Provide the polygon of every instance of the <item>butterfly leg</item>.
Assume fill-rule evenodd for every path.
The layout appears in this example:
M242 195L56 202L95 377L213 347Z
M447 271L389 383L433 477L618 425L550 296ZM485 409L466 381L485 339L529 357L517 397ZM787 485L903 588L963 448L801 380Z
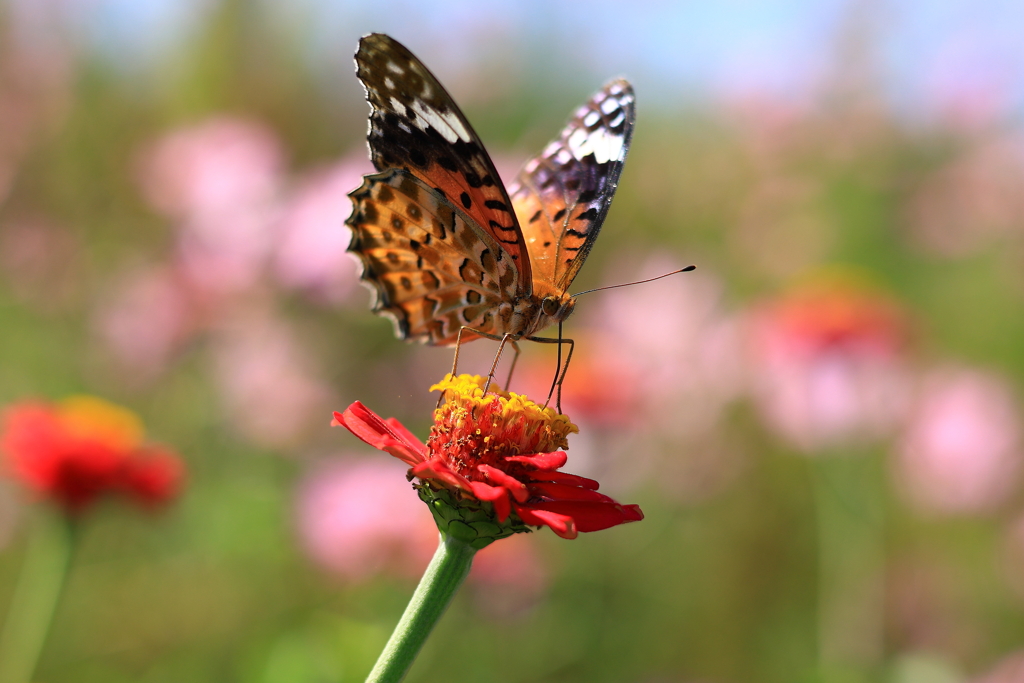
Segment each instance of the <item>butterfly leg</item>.
M561 390L574 349L575 343L573 339L561 337L557 338L525 337L531 341L543 343L558 344L558 360L556 364L556 370L550 390L544 405L546 408L555 392L557 387L556 408L561 414ZM569 344L569 349L563 365L561 357L562 344Z
M494 374L503 352L504 348L507 343L511 342L516 349L518 357L518 347L515 342L515 340L511 334L505 334L500 340L500 344L487 377L483 390L483 394L486 395L490 385L494 379Z
M459 331L456 340L451 377L453 378L457 376L457 367L461 346L463 332L470 331L468 332L477 333L477 331L466 326L462 326ZM446 392L442 392L437 401L435 408L440 407Z
M451 372L451 376L454 378L457 374L457 367L461 346L462 333L468 330L470 332L474 332L476 331L465 326L461 326L456 341L453 362L453 366Z
M486 383L484 389L485 394L493 378L494 372L500 358L505 343L511 341L516 351L516 359L518 358L519 352L519 348L510 335L501 336L495 335L466 326L461 326L457 336L451 374L453 378L457 375L457 367L461 345L461 340L464 332L475 334L479 336L501 342ZM438 399L436 408L440 406L445 394L442 394ZM515 361L513 361L513 370L514 366Z
M511 385L511 382L515 367L520 356L521 350L516 340L511 340L510 342L515 352L510 367L505 386L505 390L508 391Z

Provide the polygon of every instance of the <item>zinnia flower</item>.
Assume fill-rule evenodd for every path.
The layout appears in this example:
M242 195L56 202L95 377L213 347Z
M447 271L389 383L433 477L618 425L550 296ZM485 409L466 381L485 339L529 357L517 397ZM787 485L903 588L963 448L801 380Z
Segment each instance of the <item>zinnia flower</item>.
M3 430L0 434L0 471L43 497L50 498L71 513L79 512L105 493L127 493L143 505L154 506L170 500L179 490L183 472L181 461L165 447L143 443L143 427L137 416L125 409L94 397L76 396L58 403L24 402L8 407L3 417Z
M483 394L484 377L464 375L448 377L430 389L442 391L446 401L434 413L434 424L425 445L394 418L383 419L357 401L342 413L334 413L334 424L344 426L361 440L411 465L408 476L420 479L416 488L433 513L440 529L478 548L514 533L528 531L528 526L547 526L563 538L575 538L579 532L595 531L644 518L638 505L623 505L599 492L597 481L559 471L566 461L567 435L578 431L568 418L549 407L541 407L524 396L503 392L492 384L491 393Z

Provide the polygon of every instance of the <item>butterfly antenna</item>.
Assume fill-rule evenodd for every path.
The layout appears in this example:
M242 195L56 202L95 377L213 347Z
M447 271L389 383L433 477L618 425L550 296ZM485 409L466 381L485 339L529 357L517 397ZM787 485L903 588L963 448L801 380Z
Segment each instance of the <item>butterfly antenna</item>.
M673 275L680 273L693 271L696 267L694 264L687 267L651 278L639 281L601 287L581 292L570 296L574 298L584 294L621 287L629 286L651 282Z

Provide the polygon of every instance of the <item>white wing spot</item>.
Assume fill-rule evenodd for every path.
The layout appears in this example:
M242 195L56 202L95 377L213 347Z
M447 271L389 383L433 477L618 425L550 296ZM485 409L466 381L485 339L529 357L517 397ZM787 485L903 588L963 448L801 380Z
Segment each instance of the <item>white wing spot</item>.
M462 123L457 115L452 112L446 112L442 114L444 119L463 141L467 142L471 142L471 136Z
M567 142L574 155L578 158L582 158L592 153L597 163L606 163L613 160L622 159L623 137L609 132L603 129L599 129L588 135L584 130L579 130L570 137Z
M568 146L575 154L576 158L581 158L587 154L585 153L577 153L587 144L588 136L587 130L582 129L578 129L570 135L567 141Z
M588 127L593 127L600 119L600 115L596 111L590 110L583 119L583 123Z
M384 85L387 90L394 90L394 83L390 77L385 76L383 80Z
M393 61L389 61L386 66L388 70L398 75L403 75L405 72L403 68L399 65Z
M415 98L412 103L411 107L428 126L433 128L444 137L446 141L453 144L460 139L459 132L453 129L449 122L451 114L445 115L431 108L424 106L424 101ZM419 126L424 130L423 126Z
M611 99L608 99L600 103L601 110L606 114L610 114L620 107L619 103L615 100Z
M561 149L562 145L559 141L553 141L546 146L542 153L542 157L551 157L557 152Z

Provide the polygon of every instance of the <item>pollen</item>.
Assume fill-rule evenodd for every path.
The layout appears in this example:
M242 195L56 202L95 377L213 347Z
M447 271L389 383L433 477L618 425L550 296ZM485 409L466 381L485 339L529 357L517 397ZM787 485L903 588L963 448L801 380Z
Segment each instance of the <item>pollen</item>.
M568 418L551 407L542 407L523 395L503 391L492 382L490 391L484 396L485 378L474 375L461 375L453 379L450 375L430 389L444 392L444 402L435 412L434 424L427 445L431 453L442 456L453 469L469 479L478 479L477 465L486 464L501 469L515 476L518 466L505 462L505 457L527 453L544 453L567 448L567 435L579 430Z

